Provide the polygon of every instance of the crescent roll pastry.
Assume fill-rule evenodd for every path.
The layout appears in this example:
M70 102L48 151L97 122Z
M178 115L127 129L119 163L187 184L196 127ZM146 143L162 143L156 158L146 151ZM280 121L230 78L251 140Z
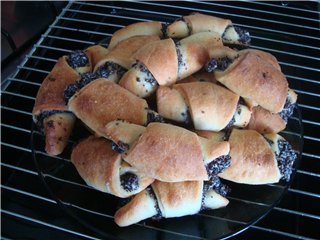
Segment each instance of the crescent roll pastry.
M132 57L136 60L136 64L124 74L119 83L122 86L137 95L144 98L150 96L157 89L158 85L163 86L168 86L173 84L177 81L186 77L200 70L205 64L209 57L208 53L208 49L217 46L221 46L222 44L216 33L198 33L175 43L171 38L152 42L139 49Z
M45 150L50 155L57 155L62 152L66 145L73 127L75 120L74 115L68 110L64 100L64 89L67 85L72 83L80 77L80 74L91 71L91 60L89 56L91 55L90 50L81 51L79 50L70 53L68 56L64 56L58 59L58 60L51 71L44 80L39 88L32 113L34 122L41 128L43 128L46 139L46 145Z
M296 105L297 98L297 94L293 90L289 89L288 94L285 105L283 109L280 113L273 113L259 106L257 106L252 108L252 114L247 128L255 130L262 134L271 133L277 133L285 129L288 119L293 113L294 109Z
M131 196L143 190L152 183L154 179L146 177L131 166L122 159L120 154L112 150L112 143L104 138L100 138L91 136L79 142L73 149L71 156L71 160L80 175L88 185L98 190L123 198Z
M115 212L115 222L122 227L131 225L140 221L151 217L162 218L170 218L196 214L203 209L217 209L226 206L229 202L226 198L217 193L214 189L207 187L207 184L202 181L192 181L172 183L168 183L156 181L150 186L152 187L145 190L134 196L130 202Z
M169 124L159 123L149 123L146 128L122 121L113 121L106 125L103 136L113 141L121 151L124 160L144 174L152 178L167 182L175 182L199 180L208 180L211 175L222 171L228 167L229 155L228 157L229 147L228 142L215 143L204 138L199 137L194 133L186 129ZM216 169L217 164L223 165L223 169Z
M244 127L248 124L251 114L250 110L244 105L239 103L239 96L225 88L216 84L208 82L194 82L190 83L183 83L174 85L172 88L162 86L157 89L157 108L160 115L171 120L188 123L191 119L196 130L204 130L219 131L225 128L230 128L231 126Z
M230 19L224 19L199 13L194 13L187 16L184 16L178 19L174 22L167 26L166 33L167 36L173 38L184 38L190 35L201 32L217 32L222 39L223 43L228 44L234 44L248 46L251 40L249 32L242 29L233 25Z
M84 87L69 99L68 106L69 110L75 114L82 122L98 136L102 136L103 134L104 128L107 123L117 119L121 119L140 125L144 125L151 121L161 121L161 117L156 113L148 108L148 104L145 100L138 97L113 82L103 78L100 78L93 81Z
M230 152L231 162L230 167L227 168L222 172L217 175L224 179L239 183L252 184L262 184L275 183L282 179L286 181L290 181L290 176L292 172L292 167L297 155L288 142L282 137L276 133L262 135L254 130L237 129L233 129L229 137L229 139L225 134L210 132L201 132L197 131L198 135L205 137L214 141L224 141L227 137L230 144Z
M265 60L259 52L247 50L245 51L240 51L238 56L234 58L229 58L228 56L222 57L213 57L209 62L207 66L208 71L214 71L216 79L225 86L242 97L246 100L249 99L272 113L278 113L283 110L288 93L288 83L284 74L269 61ZM219 48L222 49L221 54L227 48ZM228 49L228 54L232 50Z
M124 40L134 36L149 35L156 35L160 37L163 37L163 27L161 23L161 22L156 21L153 21L149 22L140 22L131 24L125 27L120 29L117 31L113 33L111 40L109 44L108 49L112 49L120 42Z

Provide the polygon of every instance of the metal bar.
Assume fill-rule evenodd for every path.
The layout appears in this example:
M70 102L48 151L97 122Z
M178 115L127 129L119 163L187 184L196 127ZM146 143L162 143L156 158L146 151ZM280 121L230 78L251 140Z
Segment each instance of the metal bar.
M305 191L297 189L289 188L288 191L303 195L309 196L311 197L320 198L320 195L318 194Z
M48 71L39 69L30 67L22 66L21 66L16 67L20 70L23 69L31 71L34 71L47 74L51 72Z
M48 38L56 39L61 40L80 43L90 44L91 45L96 43L89 41L85 41L77 39L73 39L64 37L53 36L51 35L47 35Z
M98 22L90 20L84 20L80 19L76 18L78 19L73 18L63 17L58 16L59 19L69 21L81 22L86 23L93 24L101 26L101 25L106 26L110 26L117 27L121 28L125 26L124 25L114 24L110 23ZM116 15L110 14L104 14L104 16L116 17L114 16Z
M294 76L287 74L285 75L289 78L290 78L299 80L313 83L318 84L320 84L320 81L311 79L309 79L301 77Z
M311 13L315 13L318 14L318 12L316 11L306 9L296 8L288 6L280 6L271 4L264 2L256 1L240 0L238 1L248 2L246 3L256 4L270 6L276 8L281 8L290 9L294 10L307 12Z
M18 97L29 99L34 101L35 99L35 97L26 96L26 95L19 94L7 91L2 91L2 93Z
M20 167L14 166L13 165L2 162L0 162L0 165L5 167L20 171L22 171L22 172L34 175L38 175L38 173L37 172L26 169Z
M15 112L24 114L32 116L32 113L30 112L28 112L16 109L10 107L2 106L1 104L1 108L7 110Z
M197 3L202 4L214 6L220 6L224 7L237 9L246 10L253 12L257 12L267 14L275 14L268 11L256 9L255 8L251 9L249 8L236 6L220 4L219 2L219 4L216 2L199 2ZM311 18L303 17L287 14L276 12L276 15L281 16L289 17L294 18L306 20L318 22L317 20ZM190 2L192 2L191 0Z
M39 48L43 48L53 50L67 52L69 53L73 51L70 49L60 48L48 46L40 44L35 44L35 47Z
M309 124L316 125L320 126L320 123L318 122L316 122L308 120L302 120L303 123L308 123Z
M251 36L252 39L257 39L269 41L280 43L286 44L287 45L291 45L299 47L309 48L312 49L319 50L319 47L316 47L308 45L297 43L284 41L275 39L269 38L258 36Z
M298 173L310 176L316 177L320 177L320 174L312 172L304 171L305 170L300 170L298 169L297 171Z
M53 62L57 62L57 60L56 59L46 58L34 55L27 54L26 57L30 59L30 58L34 58L35 59L49 61Z
M24 195L35 198L41 200L52 203L56 204L56 201L53 200L45 197L39 196L41 195L34 194L30 192L28 192L14 188L4 185L0 184L1 188L10 191Z
M311 96L320 97L320 94L318 94L314 93L301 90L293 89L295 92L302 94L310 95Z
M317 220L320 220L320 216L312 214L296 211L297 210L286 209L278 207L274 207L274 211L275 210L291 214L300 216L310 218Z
M315 107L303 104L298 104L298 106L302 108L306 108L318 111L320 110L320 107Z
M2 141L1 143L2 145L16 149L17 149L27 152L31 152L31 150L27 148L22 147L15 145L7 143Z
M31 130L18 127L2 123L0 123L1 126L9 128L23 132L30 133L31 133Z
M18 213L16 213L2 209L1 212L8 215L22 219L26 220L27 221L35 223L58 230L72 234L79 236L88 238L89 239L98 239L93 237L87 235L77 232L61 227L48 223L45 222L34 218L28 217L24 215L22 215Z
M29 81L16 78L9 77L8 80L12 81L17 82L28 84L37 86L41 86L41 83L38 83Z
M263 231L272 233L284 236L289 237L293 239L304 239L302 240L306 239L311 240L311 238L309 238L299 235L290 233L277 230L273 229L269 229L264 227L256 226L258 225L254 225L252 226L251 227L251 228L256 229Z
M303 152L302 155L303 156L307 156L308 157L320 159L320 156L313 154Z
M108 36L108 34L95 31L85 30L81 29L77 29L68 27L64 27L56 25L52 25L52 26L49 27L52 28L53 28L66 30L80 32L88 34L88 33L92 34L103 35Z
M263 21L273 23L289 26L297 27L301 28L305 28L318 31L318 28L312 27L296 24L289 23L285 23L278 21L268 19L264 18L260 18L252 17L245 15L241 15L229 13L225 13L229 16L241 17L247 19ZM175 8L188 10L193 11L195 10L193 8L178 6L169 5L165 4L161 4L152 2L153 3L145 2L134 2L140 4L157 6L161 6L169 8ZM113 8L117 8L126 9L133 11L139 11L148 12L156 14L158 14L161 12L151 11L141 10L129 8L121 7L114 7L113 5ZM210 13L221 14L221 12L214 11L210 10L201 9L202 12Z
M279 53L293 56L298 57L311 59L316 60L320 60L320 58L310 56L306 55L299 54L295 53L289 52L273 49L261 47L259 46L251 45L252 48L254 48L266 51L270 51Z
M305 135L304 136L305 140L306 139L315 141L320 142L320 139L318 138L313 137Z

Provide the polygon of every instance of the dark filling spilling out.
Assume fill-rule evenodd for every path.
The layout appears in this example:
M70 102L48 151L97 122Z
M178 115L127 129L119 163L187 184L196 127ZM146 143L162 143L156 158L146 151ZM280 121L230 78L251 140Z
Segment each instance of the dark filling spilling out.
M112 75L115 74L117 74L120 79L127 70L118 64L113 62L107 61L104 65L100 66L95 72L95 73L98 77L107 78Z
M207 171L210 178L215 175L222 172L224 170L230 166L231 162L231 158L229 154L228 155L224 155L217 158L211 162L206 166Z
M250 45L251 40L250 33L246 30L242 28L236 26L230 25L225 29L224 35L223 33L222 37L223 39L229 41L231 41L231 39L227 39L225 35L225 34L228 30L228 29L233 27L237 34L238 34L239 38L239 39L236 40L241 44L248 45Z
M94 73L89 72L80 75L80 79L71 84L67 85L64 90L64 99L66 104L67 104L69 100L75 93L88 84L99 77L98 75Z
M246 45L249 45L251 41L250 33L246 30L239 27L234 26L235 31L238 33L239 37L239 42Z
M167 38L167 28L169 24L167 23L161 23L161 27L162 37L163 39Z
M87 56L84 51L80 50L77 50L70 53L67 58L67 61L70 67L72 67L74 69L79 67L83 67L89 64L89 60Z
M133 173L129 172L126 172L120 176L120 180L121 184L122 187L125 191L130 192L138 190L139 186L139 179L137 175Z
M43 120L48 117L54 114L66 113L70 113L70 114L72 113L67 111L61 110L51 110L47 111L44 111L39 114L35 116L34 117L34 121L37 125L39 128L43 128Z
M212 72L216 70L218 70L222 71L226 70L233 61L234 60L226 56L221 58L215 59L213 58L207 63L205 69L206 67L207 72Z
M121 154L129 149L129 145L121 141L119 141L116 143L112 142L112 150L117 152Z
M138 65L140 72L145 73L146 75L145 79L144 79L146 83L147 81L150 85L155 86L157 85L157 81L156 80L152 74L147 68L144 64L140 63Z
M290 182L290 177L292 173L292 169L294 162L297 157L297 155L290 144L287 141L283 140L278 140L278 142L279 154L276 154L276 158L278 163L278 167L282 176L282 179L288 182L289 180Z
M155 206L154 206L157 212L157 214L151 218L155 220L159 220L163 217L161 211L159 207L158 201L154 192L152 188L152 186L151 188L150 186L146 188L147 193L148 191L149 196L153 198L155 203Z
M296 105L296 103L291 103L287 97L283 110L279 113L279 114L284 121L287 122L290 117L292 116L294 109Z
M178 42L175 43L176 47L176 50L178 62L178 67L181 67L183 63L182 59L182 55L179 46L180 48L181 44L179 40Z
M228 186L222 183L220 179L217 175L215 175L211 177L209 181L205 181L203 186L203 190L202 203L201 210L204 210L205 208L204 203L205 197L205 193L208 191L213 189L215 191L219 194L225 197L231 190Z
M151 122L158 122L163 123L165 122L163 117L155 112L149 109L148 108L147 115L147 124Z

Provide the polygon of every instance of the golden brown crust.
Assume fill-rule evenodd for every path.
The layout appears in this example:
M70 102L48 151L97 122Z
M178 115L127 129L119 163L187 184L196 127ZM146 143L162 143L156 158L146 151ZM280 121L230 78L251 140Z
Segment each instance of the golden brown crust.
M216 71L215 74L217 80L236 93L245 98L253 99L255 101L264 108L272 112L276 113L282 110L286 100L288 89L288 83L283 73L277 69L273 67L273 65L263 59L253 52L250 51L240 55L240 57L225 71Z
M199 137L200 143L202 150L203 157L205 165L211 162L217 158L221 156L228 155L230 151L230 146L229 142L225 141L218 142L211 139L210 139Z
M134 60L132 56L137 50L146 44L150 42L160 40L159 36L155 35L149 35L147 36L134 36L122 41L119 43L111 50L104 56L102 56L95 66L94 71L108 61L116 63L125 68L128 69L131 67L134 62Z
M95 45L88 47L85 51L86 53L89 57L91 60L93 70L94 68L98 62L102 59L109 53L109 49L106 48L100 45Z
M100 78L87 85L74 95L69 101L68 106L70 110L91 129L99 136L103 136L104 128L107 123L118 119L125 120L140 125L144 125L147 120L147 115L145 110L148 106L145 100L139 98L130 92L116 84L103 78Z
M113 192L117 192L119 187L120 182L119 175L119 170L121 163L121 155L111 149L111 143L105 139L91 136L79 142L73 149L71 156L71 160L80 175L84 180L87 184L101 191L107 192L109 193Z
M232 118L236 109L239 98L239 96L224 88L215 84L206 82L192 82L194 83L178 84L173 86L180 91L184 97L187 102L194 125L197 130L205 130L220 131L229 123Z
M261 134L253 130L243 130L233 129L229 139L230 146L231 166L218 175L221 176L219 177L239 183L254 184L265 184L278 182L281 176L277 164L274 153L267 142Z
M173 120L180 122L182 122L186 121L187 117L187 110L188 108L186 104L184 99L178 90L174 88L164 86L160 86L157 90L156 94L157 102L157 110L159 114L165 118Z
M63 151L67 144L73 128L75 120L75 116L71 113L65 112L63 113L57 113L52 115L48 117L43 120L43 127L45 135L46 142L45 149L48 154L53 156L55 155L59 155Z
M215 32L201 32L190 35L189 37L188 37L181 39L180 42L182 44L199 44L206 48L207 51L217 47L223 46L223 43L221 38L219 34Z
M37 115L44 111L53 110L67 110L64 100L64 90L66 86L74 82L80 77L78 73L73 69L69 66L66 60L66 56L62 56L64 57L59 58L57 62L51 71L44 80L41 85L38 91L36 98L35 103L32 114Z
M169 183L156 181L151 185L157 198L159 207L163 216L167 218L174 217L178 217L182 216L195 214L199 212L201 208L202 195L203 189L203 181L187 181L183 182Z
M221 36L224 32L227 26L232 24L231 20L228 19L224 19L212 16L199 13L195 13L187 16L182 17L187 23L190 27L191 31L192 34L200 32L206 32L210 31L212 32L216 32Z
M147 127L145 132L124 158L129 163L140 171L150 177L167 182L174 182L192 180L208 180L208 175L204 166L203 158L200 144L197 135L194 133L182 128L168 124L156 123L150 123Z
M208 51L207 51L206 47L201 44L192 42L188 42L184 43L181 43L181 45L177 47L179 50L182 57L182 63L179 63L178 68L178 78L181 79L185 78L198 71L202 68L209 59Z
M176 48L174 43L172 39L163 40L152 42L139 49L134 55L133 58L143 63L152 74L160 86L161 85L170 85L174 84L178 77L178 64Z
M132 197L134 198L127 204L119 209L115 214L114 219L117 225L121 227L127 226L131 225L140 221L151 217L157 214L157 211L155 207L156 205L155 199L145 190Z
M276 57L271 54L267 52L255 49L244 49L239 52L240 54L244 54L246 52L252 52L264 60L268 62L274 66L272 67L274 67L280 71L281 71L281 68Z
M195 133L199 136L205 138L206 138L215 142L220 142L225 140L225 132L222 131L218 132L202 130L195 130Z
M259 106L252 108L252 114L249 123L247 127L248 129L252 129L258 131L258 132L263 134L270 133L276 133L281 131L285 129L286 125L286 123L281 117L279 114L272 113L269 111Z
M134 23L123 28L113 33L110 43L108 47L110 50L115 47L118 43L133 36L146 35L157 35L162 38L162 27L161 23L156 21L151 21L153 22L142 22Z
M122 198L131 196L141 191L153 182L153 179L145 177L129 166L129 171L137 175L139 179L139 185L138 189L131 191L127 191L122 188L120 178L121 168L124 168L123 161L120 154L112 150L111 142L103 138L99 138L92 136L90 136L77 144L74 148L71 155L71 160L80 175L88 185L93 187L101 191L109 193Z

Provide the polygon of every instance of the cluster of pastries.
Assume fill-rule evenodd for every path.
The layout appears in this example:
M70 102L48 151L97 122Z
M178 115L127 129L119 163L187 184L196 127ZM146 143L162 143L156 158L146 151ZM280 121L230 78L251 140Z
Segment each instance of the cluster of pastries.
M107 48L99 45L91 46L84 50L78 50L60 58L43 82L38 92L32 114L35 123L44 131L46 142L45 150L50 156L62 153L72 132L77 118L89 130L90 136L78 142L72 150L71 161L86 183L96 189L123 198L130 197L130 201L115 212L115 222L120 226L127 226L151 217L176 217L195 214L204 209L214 209L227 206L228 187L221 182L220 178L242 184L259 184L276 183L282 179L289 181L296 154L288 142L277 133L284 129L296 103L297 94L289 88L287 80L274 56L266 52L250 49L250 33L233 25L230 20L197 13L193 13L166 25L156 22L143 22L131 24L114 33Z

